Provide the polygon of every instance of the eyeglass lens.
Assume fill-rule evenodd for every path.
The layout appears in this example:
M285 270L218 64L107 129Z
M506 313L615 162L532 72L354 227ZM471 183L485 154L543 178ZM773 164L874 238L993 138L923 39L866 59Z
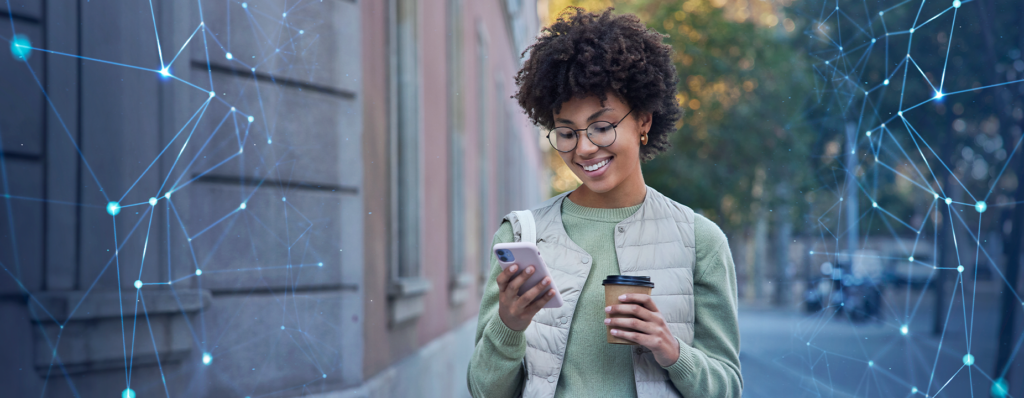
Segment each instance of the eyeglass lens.
M616 133L614 126L610 123L605 121L599 121L591 124L587 129L587 136L594 145L601 147L605 147L610 145L615 141ZM573 129L566 127L556 127L548 137L551 145L557 150L561 152L568 152L572 150L576 147L578 140L578 136Z

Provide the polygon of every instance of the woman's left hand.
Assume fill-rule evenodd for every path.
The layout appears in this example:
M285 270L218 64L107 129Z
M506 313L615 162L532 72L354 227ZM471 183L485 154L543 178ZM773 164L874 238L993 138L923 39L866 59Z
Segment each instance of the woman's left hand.
M612 327L611 332L614 336L635 342L651 350L656 360L661 366L666 367L675 363L679 356L679 343L671 333L662 315L649 295L645 294L624 294L618 298L623 304L609 306L605 308L606 313L613 315L628 315L632 317L624 318L605 318L605 324ZM619 328L627 328L634 331L623 330Z

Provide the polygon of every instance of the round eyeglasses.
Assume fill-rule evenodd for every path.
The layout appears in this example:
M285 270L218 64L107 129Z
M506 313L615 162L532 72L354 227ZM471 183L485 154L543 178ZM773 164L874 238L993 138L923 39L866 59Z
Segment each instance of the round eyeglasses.
M605 121L597 121L592 123L585 129L574 129L564 126L555 128L548 133L547 138L552 147L558 151L563 153L573 151L577 146L579 139L577 132L586 131L588 139L596 146L601 147L607 147L613 144L617 135L615 128L632 112L632 108L625 116L616 123L612 123Z

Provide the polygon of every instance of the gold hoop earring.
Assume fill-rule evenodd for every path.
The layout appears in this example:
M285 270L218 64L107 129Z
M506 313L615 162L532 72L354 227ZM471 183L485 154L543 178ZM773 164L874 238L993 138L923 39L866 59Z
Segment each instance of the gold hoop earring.
M648 140L647 133L645 132L641 137L641 141L642 145L646 145Z

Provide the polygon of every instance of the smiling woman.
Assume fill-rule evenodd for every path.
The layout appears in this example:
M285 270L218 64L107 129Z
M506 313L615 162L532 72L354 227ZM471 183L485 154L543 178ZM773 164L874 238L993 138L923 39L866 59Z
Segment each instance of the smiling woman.
M550 131L547 140L582 185L522 212L506 215L491 244L517 242L535 245L552 273L534 287L518 292L535 269L527 263L519 274L516 263L504 270L492 254L490 277L481 303L475 349L468 371L469 389L474 396L501 397L609 396L624 397L733 397L741 394L735 269L726 237L714 223L645 185L641 164L669 148L669 137L682 113L676 98L678 81L670 47L661 43L663 36L646 28L635 15L595 14L570 8L529 47L530 56L515 78L520 89L515 97L532 121ZM653 286L649 293L607 294L601 280L617 275L648 277ZM552 286L557 286L565 305L546 309Z

